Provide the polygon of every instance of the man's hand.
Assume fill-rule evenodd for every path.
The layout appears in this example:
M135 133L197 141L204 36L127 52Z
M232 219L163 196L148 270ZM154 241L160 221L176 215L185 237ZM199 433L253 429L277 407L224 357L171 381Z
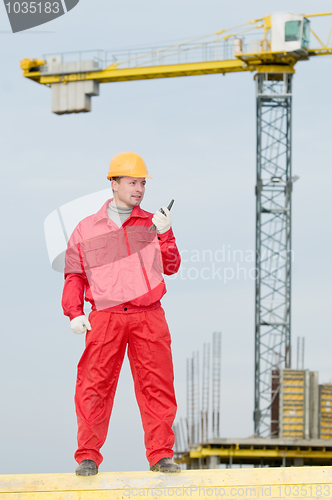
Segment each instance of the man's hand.
M82 334L86 332L87 330L91 330L91 325L89 321L85 315L82 315L75 318L70 322L70 326L72 330L75 334Z
M166 232L170 229L172 222L172 220L170 212L167 208L167 207L163 206L162 208L166 215L162 214L160 211L156 211L152 219L153 224L155 225L160 234L162 234Z

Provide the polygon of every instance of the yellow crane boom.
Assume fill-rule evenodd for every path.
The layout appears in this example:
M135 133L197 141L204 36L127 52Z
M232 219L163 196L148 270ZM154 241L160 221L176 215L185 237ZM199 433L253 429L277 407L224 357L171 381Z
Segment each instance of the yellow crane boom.
M155 50L129 58L121 62L114 62L103 69L98 67L95 71L78 68L78 71L61 68L61 63L54 68L48 66L48 61L43 59L22 59L21 64L23 76L45 85L51 85L56 83L77 82L87 80L95 80L101 83L121 81L150 79L222 73L245 72L287 72L294 73L294 67L297 62L315 56L332 54L332 46L330 46L332 31L332 26L325 44L320 37L310 28L311 32L320 45L315 48L304 47L294 50L287 50L288 48L273 50L273 15L270 15L227 30L222 30L212 34L172 46ZM263 36L256 45L255 50L244 50L245 40L243 36L255 30L260 30ZM321 13L323 14L295 15L300 19L290 20L285 23L299 23L311 17L330 16L332 13ZM229 40L233 40L234 53L228 58L221 57L221 52ZM190 58L194 59L190 62L173 62L172 59ZM202 55L204 48L213 53L213 57L207 55L204 61ZM291 32L290 38L295 37ZM293 39L291 43L297 41Z

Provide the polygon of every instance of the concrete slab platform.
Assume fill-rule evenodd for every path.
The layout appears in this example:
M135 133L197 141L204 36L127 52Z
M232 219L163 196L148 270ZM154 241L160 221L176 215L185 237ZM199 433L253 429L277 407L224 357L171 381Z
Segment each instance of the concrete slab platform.
M169 497L174 498L190 498L195 500L238 499L283 499L296 498L315 499L319 498L332 499L332 467L295 467L279 468L224 469L196 470L183 471L179 474L168 475L150 472L106 472L90 477L78 477L74 474L38 474L16 475L0 475L0 500L119 500L143 498L152 499Z

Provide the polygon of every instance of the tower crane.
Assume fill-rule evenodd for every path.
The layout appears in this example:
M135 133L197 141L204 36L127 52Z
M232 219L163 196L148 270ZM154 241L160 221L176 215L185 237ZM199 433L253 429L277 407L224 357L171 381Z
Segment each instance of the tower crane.
M253 20L248 23L176 44L151 50L134 49L127 51L94 51L48 55L41 59L22 59L21 64L24 77L51 88L52 94L52 111L58 115L91 111L91 96L99 95L99 85L103 83L223 73L253 72L256 86L257 157L256 162L256 243L255 316L255 384L254 429L256 436L273 436L275 426L271 420L272 389L271 376L273 370L291 367L291 227L292 187L297 177L292 176L292 81L296 63L315 57L332 54L332 25L325 44L313 29L312 24L332 12L307 15L281 12ZM311 47L310 38L315 40L316 48Z

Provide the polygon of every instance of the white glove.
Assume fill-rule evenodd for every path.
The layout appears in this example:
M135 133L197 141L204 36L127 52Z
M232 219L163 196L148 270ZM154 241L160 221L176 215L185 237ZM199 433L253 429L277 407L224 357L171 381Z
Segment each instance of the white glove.
M170 211L166 208L168 207L163 206L162 208L164 211L166 215L162 214L160 211L156 211L152 219L153 224L155 225L160 234L162 234L166 232L170 229L172 222Z
M86 330L91 330L91 325L89 321L85 315L82 315L75 318L70 322L70 326L72 330L75 334L82 334L86 332Z

